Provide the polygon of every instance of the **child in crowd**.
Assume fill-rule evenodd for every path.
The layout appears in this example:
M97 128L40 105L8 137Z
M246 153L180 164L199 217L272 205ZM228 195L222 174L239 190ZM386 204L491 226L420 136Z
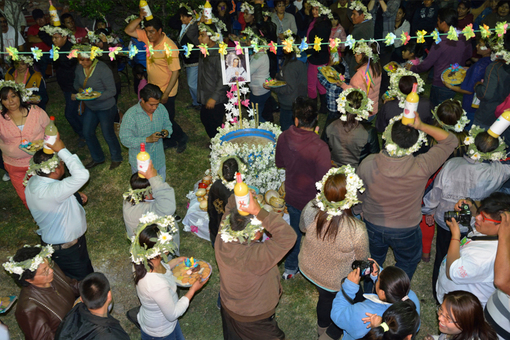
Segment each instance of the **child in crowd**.
M402 59L405 61L400 65L403 66L408 63L413 65L417 65L420 64L423 59L424 55L424 48L423 44L417 44L416 41L410 41L408 44L403 46L402 49Z
M138 100L140 100L140 92L147 84L147 73L146 69L143 65L139 64L135 64L133 68L133 77L139 81L137 90Z
M471 9L471 5L469 1L461 0L463 1L460 1L457 7L458 17L458 21L457 28L460 30L464 29L466 26L473 23L473 14L470 13Z
M334 39L339 38L344 43L346 39L346 34L345 30L340 23L339 15L335 12L332 12L333 18L331 21L332 26L331 30L330 39ZM345 49L345 45L341 44L335 52L330 51L330 63L335 64L340 62L341 52Z
M320 83L322 85L326 88L326 99L327 103L328 113L326 124L323 131L323 136L326 128L331 122L340 117L340 115L337 109L337 100L343 89L335 83L332 83L328 81L321 71L322 67L319 67L319 71L317 75ZM334 64L330 66L340 75L344 75L345 71L345 66L342 64Z
M368 313L370 316L366 318L366 322L370 321L371 330L361 340L413 340L420 326L420 316L416 311L416 307L411 300L397 302L389 307L384 313L382 317L377 315Z

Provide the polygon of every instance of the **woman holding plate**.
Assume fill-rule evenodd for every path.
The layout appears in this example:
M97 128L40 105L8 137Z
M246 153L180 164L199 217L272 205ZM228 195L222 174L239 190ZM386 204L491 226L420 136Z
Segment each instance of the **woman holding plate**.
M81 108L83 117L83 130L85 137L92 159L89 163L85 165L85 168L90 169L105 162L105 157L100 144L96 135L97 124L101 124L101 128L104 138L108 145L110 151L111 159L110 170L117 168L122 163L122 158L120 144L114 130L114 121L118 110L115 99L116 89L112 72L108 66L95 58L91 59L90 55L91 45L75 45L72 49L78 49L78 65L75 71L74 87L79 93L71 95L73 100L82 100Z
M141 305L137 318L141 328L142 340L150 339L165 340L184 340L178 320L186 311L194 294L203 287L207 280L197 280L183 297L179 298L176 292L176 280L171 270L180 263L184 261L185 257L180 257L167 261L167 253L175 253L176 247L171 234L177 232L173 216L164 216L160 217L153 213L147 213L140 219L140 223L135 233L131 247L131 257L135 267L134 278L137 292Z
M21 199L24 205L27 206L25 196L23 182L24 177L29 165L32 155L19 148L24 140L31 142L38 140L43 140L45 128L50 121L45 111L38 106L27 104L31 93L22 84L18 84L13 81L2 81L0 83L1 114L0 121L0 148L2 153L5 169L9 174L13 185L18 195Z
M19 84L23 84L27 89L32 91L32 95L29 99L29 103L37 105L44 110L49 99L47 93L46 84L41 73L36 71L32 68L34 61L32 57L27 55L20 55L18 60L13 62L13 67L8 70L5 76L5 80L12 80Z

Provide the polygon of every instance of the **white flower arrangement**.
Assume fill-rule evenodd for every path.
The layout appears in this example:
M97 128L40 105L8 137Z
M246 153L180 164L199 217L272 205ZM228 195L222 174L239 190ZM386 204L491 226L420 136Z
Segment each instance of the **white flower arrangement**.
M503 60L507 63L505 64L510 64L510 52L505 49L503 44L503 40L502 39L498 39L496 43L492 46L491 60L494 61L498 59Z
M26 64L30 66L33 66L34 62L34 60L31 56L27 55L18 55L18 61L22 61ZM11 61L12 63L12 60L9 56L8 58L10 62Z
M194 12L192 8L187 4L182 2L182 3L179 4L179 8L185 8L188 15L190 16L194 16Z
M267 41L264 39L259 35L254 32L253 32L252 28L247 26L241 33L245 35L249 38L252 45L253 46L256 44L260 46L264 46L267 45ZM260 52L264 52L268 49L266 48L260 48L259 46L258 51L254 49L255 54L256 53L260 51Z
M312 0L308 2L311 6L312 7L318 7L319 13L320 16L324 15L328 17L329 19L333 19L333 15L332 14L331 9L325 6L318 1L316 0Z
M455 125L448 125L444 123L438 118L437 113L438 108L444 103L444 102L436 106L432 112L432 113L435 119L438 123L444 130L457 132L459 133L463 131L465 127L470 121L467 116L466 110L462 109L463 112L460 118ZM458 103L458 106L462 108L462 107L461 103L457 100L451 99L447 99L450 101Z
M252 241L256 236L259 231L261 232L264 228L261 221L260 221L255 217L253 217L246 227L242 230L236 231L232 230L230 220L231 215L228 215L225 220L221 222L220 227L220 236L224 243L234 242L238 242L243 243Z
M356 10L360 15L363 14L364 14L365 20L371 20L372 18L372 16L367 9L367 7L363 5L361 1L357 0L353 1L352 1L350 7L349 5L349 9L354 10Z
M357 42L356 42L353 48L353 53L356 54L363 54L367 56L369 58L376 62L380 59L378 53L374 54L370 42L368 43L363 41L359 41Z
M139 264L143 263L148 272L149 268L147 261L161 255L166 263L168 261L167 257L168 253L174 253L177 248L176 244L173 241L173 234L177 234L178 230L175 224L174 216L169 215L161 217L151 211L142 216L134 235L131 239L132 244L130 250L132 263ZM145 246L140 245L139 240L140 233L148 226L154 224L156 224L159 230L157 240L155 239L156 244L151 249L146 249Z
M68 28L57 27L55 26L47 25L42 27L39 29L45 32L49 35L52 36L55 34L59 34L63 36L67 36L69 41L74 44L76 43L76 40L74 35L71 30L67 29Z
M218 129L218 133L215 137L211 139L211 152L210 156L211 160L212 178L218 178L218 172L223 158L234 156L238 157L246 165L246 172L243 176L243 181L247 184L259 188L260 192L265 192L270 189L277 190L285 179L285 171L276 167L275 160L275 143L268 143L263 145L239 144L226 141L222 141L222 137L231 132L239 129L239 124L226 122L224 127ZM272 133L276 141L281 133L280 127L269 122L264 122L259 125L258 129L268 131ZM255 128L255 121L243 119L243 128Z
M481 161L485 160L490 161L499 161L505 159L507 156L506 150L507 146L502 137L498 137L499 145L496 149L490 152L484 153L478 150L475 144L475 140L477 135L482 132L486 130L476 125L473 125L470 130L468 136L464 139L464 144L468 146L467 155L472 159L476 161Z
M366 120L368 119L369 115L373 110L373 101L367 97L366 93L359 89L354 88L350 88L343 91L336 100L337 104L337 109L343 115L339 118L343 121L347 121L347 117L346 113L350 113L356 115L355 119L359 121ZM359 92L363 97L360 107L356 109L352 107L350 101L349 103L347 99L348 95L353 92Z
M26 88L24 84L18 83L12 80L0 80L0 90L5 87L9 87L15 89L15 91L19 93L21 101L25 103L29 101L30 96L32 95L32 91ZM0 110L2 107L0 103L0 105Z
M404 108L407 95L401 92L399 86L400 79L405 76L413 76L416 78L418 86L417 89L417 94L423 93L425 83L421 77L417 74L411 71L404 68L399 67L394 73L390 73L390 84L388 94L390 98L396 98L399 102L399 107Z
M412 154L420 149L423 144L427 145L427 140L426 135L423 131L419 130L419 134L417 142L409 148L402 148L397 145L392 139L391 134L393 126L395 122L402 119L403 113L390 120L389 124L383 133L382 137L385 141L385 149L391 157L403 157Z
M241 12L247 12L249 14L254 14L254 6L253 6L247 2L243 2L241 6Z
M40 245L33 246L41 249L40 253L35 256L34 258L30 259L20 262L15 262L11 256L9 259L9 261L3 264L4 269L11 274L16 274L20 276L22 275L24 271L28 269L32 272L36 271L40 264L43 263L45 258L50 258L54 251L53 247L51 245L47 245L43 247ZM31 247L30 245L26 245L23 247Z
M45 174L49 174L55 171L55 169L60 165L60 160L57 153L53 153L53 157L37 165L33 160L33 156L29 162L29 167L24 177L23 181L23 185L26 186L30 177L36 175L39 170Z
M133 205L135 205L143 201L144 198L149 195L152 194L152 188L153 187L149 186L148 187L141 189L129 189L129 191L123 194L123 199L129 202Z
M362 179L357 175L354 168L350 165L345 165L339 168L332 168L323 176L322 180L316 183L316 187L319 192L315 198L316 205L320 210L325 212L329 215L327 219L330 220L334 216L338 216L342 215L344 210L349 208L361 202L358 200L357 193L358 189L362 194L364 191ZM346 178L346 192L344 200L337 202L331 202L325 197L324 190L325 184L330 177L339 174L344 174Z
M199 31L202 32L206 32L207 34L213 42L218 42L220 39L221 41L221 34L218 32L213 31L210 27L203 23L201 23L197 26L199 26Z

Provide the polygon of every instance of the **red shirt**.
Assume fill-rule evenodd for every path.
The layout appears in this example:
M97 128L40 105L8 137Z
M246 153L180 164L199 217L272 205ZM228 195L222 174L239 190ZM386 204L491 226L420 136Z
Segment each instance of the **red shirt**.
M27 35L30 36L37 36L38 38L39 29L39 25L37 24L33 24L35 25L30 26L27 32ZM33 47L37 47L43 51L44 52L48 52L50 49L50 47L43 42L38 42L40 43L32 43Z
M76 33L74 34L76 41L76 43L80 43L81 42L83 38L87 36L87 30L86 32L85 28L76 26Z

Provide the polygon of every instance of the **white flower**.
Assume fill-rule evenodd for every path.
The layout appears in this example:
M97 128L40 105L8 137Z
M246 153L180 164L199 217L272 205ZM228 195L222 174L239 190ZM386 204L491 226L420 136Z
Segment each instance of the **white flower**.
M397 148L396 144L392 143L390 144L386 144L386 150L389 152L394 152L398 149Z
M173 238L169 233L161 232L158 238L161 244L165 244L171 241Z
M470 157L474 160L479 160L481 157L479 153L477 152L475 153Z
M474 142L474 138L470 136L467 136L464 141L465 146L466 145L469 145L473 143Z
M344 114L339 118L343 121L347 121L347 116Z

